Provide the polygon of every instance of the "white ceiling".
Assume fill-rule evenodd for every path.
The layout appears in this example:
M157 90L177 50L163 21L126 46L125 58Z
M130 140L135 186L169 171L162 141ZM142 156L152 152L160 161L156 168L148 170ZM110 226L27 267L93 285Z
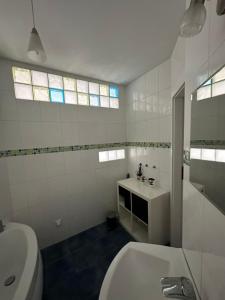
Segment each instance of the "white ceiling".
M131 81L148 70L159 64L170 56L178 36L179 24L185 8L185 0L33 0L36 18L36 25L42 40L48 57L45 66L81 75L118 83L126 83ZM29 62L25 55L32 23L30 0L0 0L0 55L9 58Z

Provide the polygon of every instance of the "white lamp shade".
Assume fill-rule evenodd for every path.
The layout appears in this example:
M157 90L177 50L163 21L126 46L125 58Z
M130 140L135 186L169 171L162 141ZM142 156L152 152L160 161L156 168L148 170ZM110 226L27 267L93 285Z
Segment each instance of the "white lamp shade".
M205 23L206 17L206 9L204 5L204 1L192 0L190 6L186 11L183 18L180 28L180 36L185 37L191 37L196 35L201 32L202 29Z
M46 54L43 47L40 37L35 27L34 27L31 32L28 49L27 52L28 57L33 61L40 63L46 61Z

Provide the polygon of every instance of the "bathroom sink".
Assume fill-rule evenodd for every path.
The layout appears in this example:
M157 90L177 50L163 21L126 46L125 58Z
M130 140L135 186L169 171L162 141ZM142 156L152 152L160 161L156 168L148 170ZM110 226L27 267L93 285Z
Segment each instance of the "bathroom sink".
M171 277L175 276L178 277L183 276L188 277L192 282L192 279L184 257L182 249L149 244L131 242L121 249L121 250L114 259L109 268L104 279L101 289L99 300L113 300L117 299L130 300L166 300L162 293L161 288L160 279L167 276Z

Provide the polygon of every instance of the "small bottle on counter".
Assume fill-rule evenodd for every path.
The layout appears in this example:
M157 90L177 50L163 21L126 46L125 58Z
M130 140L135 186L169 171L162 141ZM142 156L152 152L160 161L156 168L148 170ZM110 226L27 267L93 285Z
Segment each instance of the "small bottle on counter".
M141 180L141 179L143 175L143 170L142 163L139 163L138 170L136 174L137 175L137 179L140 180Z

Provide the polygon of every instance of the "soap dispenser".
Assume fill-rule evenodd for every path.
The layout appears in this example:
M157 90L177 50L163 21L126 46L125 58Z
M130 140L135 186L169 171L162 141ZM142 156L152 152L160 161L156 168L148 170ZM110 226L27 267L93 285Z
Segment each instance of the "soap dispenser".
M142 163L139 163L138 170L136 174L137 175L137 179L140 180L141 180L143 173Z

